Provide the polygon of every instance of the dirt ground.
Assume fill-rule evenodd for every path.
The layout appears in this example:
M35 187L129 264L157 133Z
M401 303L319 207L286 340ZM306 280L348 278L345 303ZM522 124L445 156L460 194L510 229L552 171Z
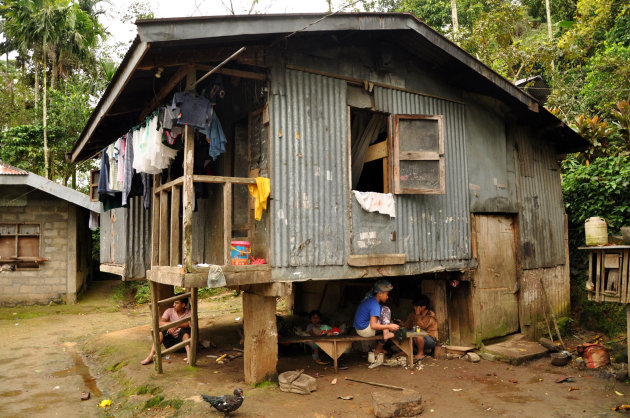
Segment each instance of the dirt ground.
M454 416L577 417L610 416L621 413L610 410L617 405L630 403L630 388L626 383L607 380L594 370L580 371L572 365L560 368L551 365L548 357L520 366L482 360L476 365L460 359L446 360L424 359L421 369L407 370L400 367L368 369L365 354L355 353L342 357L349 368L335 375L331 367L314 365L309 354L299 347L279 358L278 371L301 369L318 379L318 389L309 396L283 393L274 384L246 385L243 380L243 359L238 358L224 365L217 364L214 357L239 346L238 326L241 321L241 298L226 294L200 302L200 334L217 346L199 350L197 368L186 366L183 354L174 354L164 361L164 374L158 375L151 366L140 366L151 345L148 306L121 308L110 300L110 288L118 282L96 282L77 305L9 308L0 308L0 335L4 336L0 349L0 416L124 416L222 416L200 398L201 393L218 395L232 392L235 387L244 388L245 403L233 416L272 417L300 416L311 417L372 416L371 392L391 390L348 381L344 377L390 384L416 390L423 395L424 415L440 417ZM567 375L574 376L572 383L554 383L558 378ZM81 401L80 394L88 389L91 393L91 400ZM111 408L98 408L98 402L111 399ZM353 395L353 400L338 399L339 395Z

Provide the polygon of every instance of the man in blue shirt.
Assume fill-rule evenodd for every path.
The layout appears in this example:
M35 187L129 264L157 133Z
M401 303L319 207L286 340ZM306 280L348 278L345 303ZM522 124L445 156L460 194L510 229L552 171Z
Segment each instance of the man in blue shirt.
M378 343L375 354L384 353L385 351L383 347L386 340L394 336L393 331L399 330L399 325L391 323L391 310L386 306L380 306L388 300L389 292L394 288L389 281L382 279L375 282L371 291L361 303L357 309L355 316L353 325L358 335L364 337L371 337L375 335L377 331L382 331L384 339Z

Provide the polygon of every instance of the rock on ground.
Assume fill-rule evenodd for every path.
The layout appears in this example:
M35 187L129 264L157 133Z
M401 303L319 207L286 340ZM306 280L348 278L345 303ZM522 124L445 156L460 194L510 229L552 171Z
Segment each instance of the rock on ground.
M390 391L384 392L372 392L374 415L381 418L394 417L413 417L421 414L423 410L421 394L415 391L410 390L398 391Z

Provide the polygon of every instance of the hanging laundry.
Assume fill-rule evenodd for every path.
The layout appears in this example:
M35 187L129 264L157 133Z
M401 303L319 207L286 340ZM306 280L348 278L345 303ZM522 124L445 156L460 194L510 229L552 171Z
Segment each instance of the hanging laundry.
M213 159L211 160L216 160L219 155L223 154L226 150L225 146L227 142L226 138L216 112L213 112L211 121L210 125L206 129L202 131L210 145L209 150L209 156Z
M93 231L99 228L100 226L99 213L91 211L90 210L89 223L89 229Z
M391 193L363 192L353 190L354 195L356 200L365 211L372 212L378 212L382 214L386 214L390 216L390 218L396 217L395 200Z
M122 207L122 192L120 191L112 190L109 185L110 175L110 160L107 152L108 146L102 150L99 181L97 190L99 197L99 201L102 202L104 211L108 211L111 209Z
M118 158L117 162L118 164L117 181L123 183L124 188L124 172L125 168L124 163L124 159L126 147L126 143L124 137L120 137L116 142L115 146L118 152Z
M203 97L199 97L188 91L178 92L174 94L171 109L174 110L179 106L180 112L176 123L181 126L188 124L193 127L203 129L207 127L212 117L213 109L209 100Z
M122 182L118 180L118 159L119 153L115 143L111 143L107 148L107 152L109 159L109 171L108 186L109 190L118 191L122 191Z
M262 177L255 177L256 184L249 184L248 187L250 193L255 199L255 219L259 222L262 218L262 213L263 209L267 210L267 199L270 193L270 179Z

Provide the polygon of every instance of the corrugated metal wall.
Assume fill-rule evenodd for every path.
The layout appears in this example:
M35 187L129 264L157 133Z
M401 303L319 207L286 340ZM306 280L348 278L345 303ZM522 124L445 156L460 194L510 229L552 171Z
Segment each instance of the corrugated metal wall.
M270 102L270 123L271 207L271 262L274 267L344 265L348 256L349 236L348 201L349 197L346 86L345 81L303 72L276 68L276 74L272 79L272 96Z
M464 105L449 101L385 88L375 87L374 92L376 110L393 114L415 114L444 115L444 131L446 195L396 195L397 227L398 234L397 251L406 253L407 261L416 261L466 259L471 258L470 245L470 224L467 189L468 181L465 136L465 109Z
M519 227L522 261L523 269L531 269L545 267L552 267L565 263L564 234L564 210L561 187L560 169L556 161L556 154L553 147L539 140L524 127L513 127L509 134L516 142L518 153L517 186L520 205L519 220Z
M150 268L151 242L151 211L143 209L143 196L138 196L130 199L129 208L119 208L100 214L100 263L111 263L126 266L125 278L145 278L146 270Z

